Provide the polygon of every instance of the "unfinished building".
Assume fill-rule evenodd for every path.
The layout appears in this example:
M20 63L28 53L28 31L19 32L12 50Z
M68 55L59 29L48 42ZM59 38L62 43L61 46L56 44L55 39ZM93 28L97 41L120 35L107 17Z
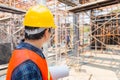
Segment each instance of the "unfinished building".
M119 1L117 0L112 1L108 0L99 0L91 2L93 1L90 2L92 3L87 3L87 1L85 0L79 0L81 1L80 3L84 5L79 5L68 10L70 11L77 15L78 13L78 17L81 16L83 17L79 18L74 18L77 20L78 20L82 18L81 22L82 21L83 21L82 23L76 22L75 21L76 26L77 24L82 25L80 26L84 28L85 24L87 20L87 19L84 17L89 16L88 18L90 18L89 23L88 23L90 26L90 30L91 30L89 34L90 38L90 44L89 44L92 50L93 49L106 49L106 46L108 49L108 46L113 45L119 45L120 38L120 34L119 19L119 12L115 11L118 10L119 10ZM83 34L83 38L82 36L83 42L84 40L84 32L82 29L81 34ZM84 42L83 43L82 41L83 45L84 45ZM77 40L79 40L78 38Z
M58 27L50 40L49 44L48 42L48 47L45 53L49 53L50 54L45 54L49 64L48 65L52 66L54 65L65 64L69 66L71 72L71 68L76 70L76 72L82 72L80 71L84 65L88 67L88 66L113 71L117 76L119 80L120 78L120 70L119 68L120 62L119 62L120 44L120 0L45 0L46 2L46 6L51 10L54 15L55 21ZM22 25L22 21L25 13L28 8L33 5L37 4L37 1L43 1L41 0L0 0L0 4L1 3L5 5L0 5L0 26L1 24L0 33L0 64L7 64L11 55L11 52L20 41L23 38L24 28ZM79 73L78 73L76 78L74 74L70 74L69 78L62 80L82 80L80 79L82 78L78 79ZM82 79L85 80L93 80L95 79L91 79L91 76L96 76L91 74L94 72L94 69L90 69L93 70L88 75L87 79ZM67 40L66 42L67 35L70 35L70 47L67 47ZM117 58L112 56L117 56ZM85 56L88 55L90 56ZM85 77L87 76L82 76ZM99 79L102 80L104 79Z

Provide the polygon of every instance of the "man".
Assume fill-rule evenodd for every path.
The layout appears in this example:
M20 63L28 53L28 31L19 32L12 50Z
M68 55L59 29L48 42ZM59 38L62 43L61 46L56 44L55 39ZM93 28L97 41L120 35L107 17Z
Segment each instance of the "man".
M66 47L69 48L70 46L70 36L71 35L67 34L66 39Z
M50 37L52 28L56 28L56 25L55 27L53 16L49 9L44 6L40 5L38 5L29 9L25 16L24 22L25 30L25 40L21 41L21 42L16 48L13 52L10 61L8 68L6 80L52 80L52 78L49 72L45 57L41 50L44 43L48 41Z

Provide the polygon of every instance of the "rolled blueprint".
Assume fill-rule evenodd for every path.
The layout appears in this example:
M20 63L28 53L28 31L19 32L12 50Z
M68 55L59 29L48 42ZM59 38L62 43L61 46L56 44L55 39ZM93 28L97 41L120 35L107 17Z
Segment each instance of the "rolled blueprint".
M58 80L56 79L67 77L69 74L69 70L67 66L65 65L61 65L63 66L57 66L49 67L50 72L53 79L54 80Z

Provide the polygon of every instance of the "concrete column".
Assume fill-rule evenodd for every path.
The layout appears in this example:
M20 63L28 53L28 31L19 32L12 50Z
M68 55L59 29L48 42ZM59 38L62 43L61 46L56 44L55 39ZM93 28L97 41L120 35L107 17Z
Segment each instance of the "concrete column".
M79 14L74 14L73 17L73 22L74 26L73 24L74 33L72 34L74 34L73 38L74 48L73 52L75 56L77 56L79 52L78 51L79 42L77 42L79 39L79 30L78 26Z

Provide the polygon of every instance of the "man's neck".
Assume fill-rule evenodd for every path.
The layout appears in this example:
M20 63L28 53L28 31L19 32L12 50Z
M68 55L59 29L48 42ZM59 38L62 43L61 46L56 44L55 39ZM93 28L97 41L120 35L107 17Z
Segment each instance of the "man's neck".
M25 40L25 42L30 44L40 49L42 48L43 42L38 40Z

